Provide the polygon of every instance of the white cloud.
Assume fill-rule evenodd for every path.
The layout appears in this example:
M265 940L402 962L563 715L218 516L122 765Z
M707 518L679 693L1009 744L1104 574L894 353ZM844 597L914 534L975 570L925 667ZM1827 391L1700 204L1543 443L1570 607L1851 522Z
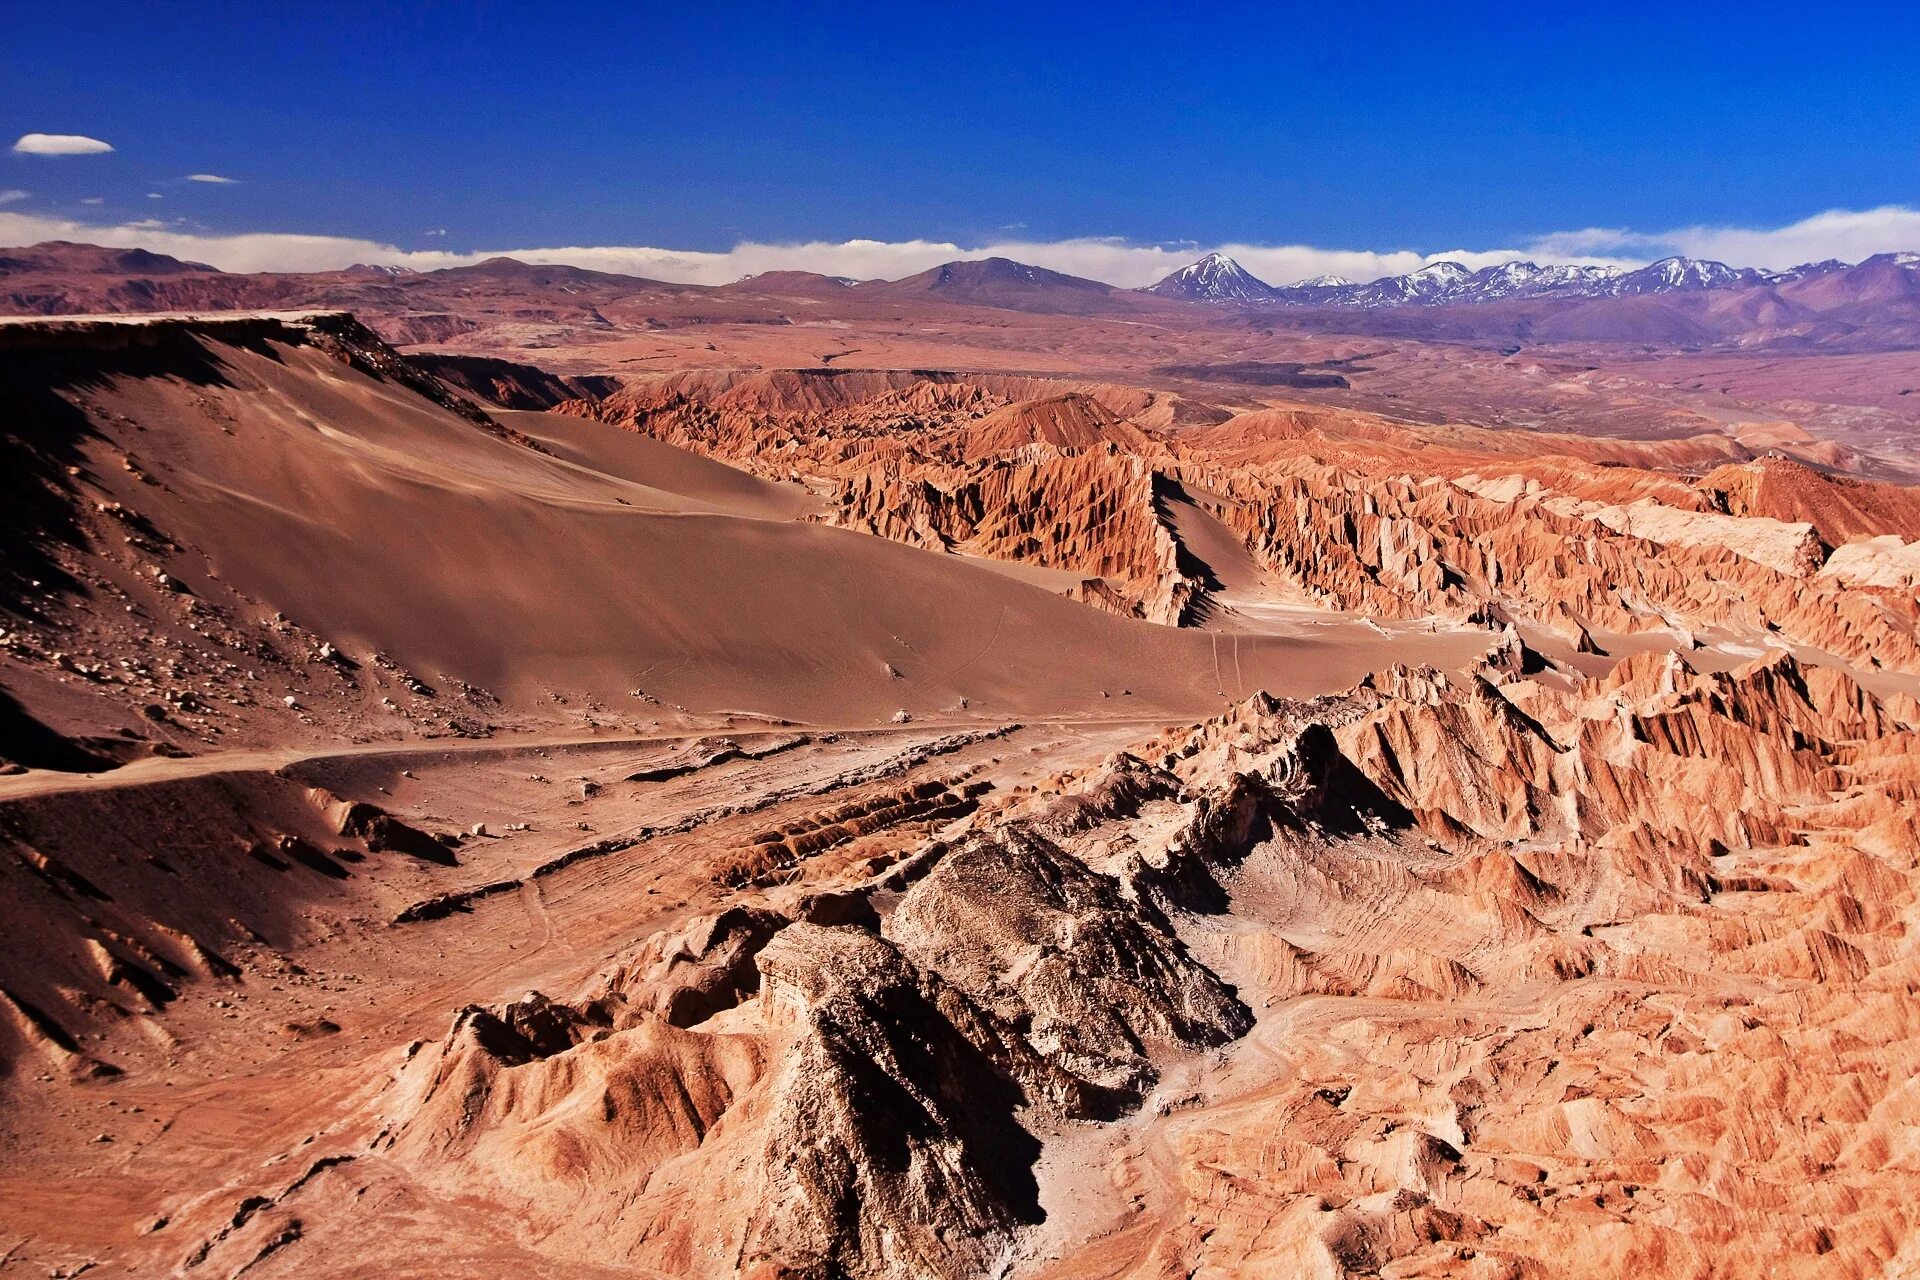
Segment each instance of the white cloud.
M11 204L29 198L31 193L23 190L15 189L0 190L0 205Z
M492 256L511 256L531 263L568 265L676 282L714 284L773 269L799 269L855 278L900 278L952 260L1002 256L1123 286L1144 285L1212 250L1223 251L1272 284L1284 284L1328 272L1363 281L1451 258L1473 269L1516 259L1637 265L1670 251L1717 258L1739 265L1782 266L1832 256L1853 260L1886 250L1920 247L1920 211L1893 206L1864 212L1830 211L1775 230L1699 227L1656 233L1590 228L1538 236L1513 247L1433 252L1329 249L1306 245L1141 245L1103 236L1051 241L1006 238L975 246L932 240L885 241L866 239L779 244L745 241L724 252L676 250L642 246L505 247L462 253L438 249L405 250L381 241L349 237L275 233L220 234L149 223L107 225L0 211L0 244L23 245L51 238L148 249L237 271L316 271L368 263L427 270L471 264Z
M426 269L462 265L474 259L474 255L406 251L374 241L329 236L267 233L226 235L169 229L151 220L110 225L0 211L0 245L24 245L49 240L67 240L120 248L140 247L236 271L301 271L337 269L357 262L394 263Z
M160 200L164 199L163 193L158 192L149 192L146 197L150 200Z
M1600 253L1626 253L1643 254L1650 249L1657 250L1665 247L1653 237L1632 232L1624 228L1584 228L1576 230L1556 232L1538 237L1529 242L1529 249L1544 255Z
M645 247L577 247L497 250L467 256L471 261L500 253L530 262L564 264L676 282L718 284L772 269L799 269L859 279L902 277L951 261L999 256L1129 288L1149 284L1211 250L1227 253L1263 279L1282 284L1329 272L1361 280L1412 270L1447 257L1477 268L1526 256L1521 248L1437 253L1326 250L1310 246L1211 245L1141 246L1115 238L1091 237L1056 241L1007 239L976 246L929 240L892 241L860 240L782 244L744 242L725 252L679 251ZM1557 261L1601 261L1585 254L1553 258Z
M103 197L92 197L82 198L79 203L90 206L101 205L105 202Z
M1920 248L1920 209L1892 205L1866 210L1829 210L1776 229L1697 225L1654 233L1641 233L1622 228L1589 228L1541 237L1532 247L1544 253L1626 253L1645 258L1675 254L1720 261L1734 265L1779 269L1835 257L1853 263L1878 253Z
M440 228L425 230L422 234L427 237L445 237L448 233L447 228Z
M185 180L194 183L226 185L237 185L239 180L211 173L196 173L188 175Z
M29 133L19 138L11 149L16 154L47 156L63 156L111 153L115 149L104 141L81 135Z
M1920 248L1920 210L1894 205L1863 211L1829 210L1775 230L1696 227L1668 233L1673 243L1688 255L1777 269L1828 258L1856 261L1883 252Z

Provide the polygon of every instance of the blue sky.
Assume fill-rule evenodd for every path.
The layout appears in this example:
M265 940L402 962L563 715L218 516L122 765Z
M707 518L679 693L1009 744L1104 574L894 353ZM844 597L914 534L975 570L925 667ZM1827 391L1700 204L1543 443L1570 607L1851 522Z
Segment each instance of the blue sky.
M16 5L0 45L0 132L87 135L115 148L105 155L0 155L6 215L91 225L162 224L175 235L314 234L414 251L463 252L514 246L654 246L713 254L747 243L930 242L968 247L1117 238L1132 246L1301 246L1376 253L1556 247L1563 252L1643 258L1663 245L1550 238L1595 227L1655 238L1678 228L1781 229L1826 210L1907 209L1920 203L1920 17L1915 6L1258 5L1191 9L1133 5L703 5L111 5ZM233 184L182 181L194 172L232 177Z

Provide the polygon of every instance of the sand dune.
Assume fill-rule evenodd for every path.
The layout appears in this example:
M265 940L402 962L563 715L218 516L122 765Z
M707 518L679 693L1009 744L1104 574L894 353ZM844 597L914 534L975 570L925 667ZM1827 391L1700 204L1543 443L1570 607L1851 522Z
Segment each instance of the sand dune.
M80 471L47 475L82 523L146 531L86 562L74 601L151 586L157 572L173 585L94 641L101 661L155 633L206 650L197 610L242 634L275 615L368 672L387 662L435 687L449 682L485 691L504 711L537 718L563 705L606 708L613 723L654 706L844 723L909 714L1037 715L1100 709L1190 715L1262 687L1306 694L1344 686L1386 658L1377 636L1357 630L1314 641L1245 637L1223 663L1213 638L1113 619L966 561L808 522L824 505L801 487L767 482L662 443L579 418L514 412L461 416L372 367L356 368L292 331L243 345L179 334L130 362L107 358L59 412L40 410L48 441ZM1433 652L1465 658L1484 645L1469 638Z

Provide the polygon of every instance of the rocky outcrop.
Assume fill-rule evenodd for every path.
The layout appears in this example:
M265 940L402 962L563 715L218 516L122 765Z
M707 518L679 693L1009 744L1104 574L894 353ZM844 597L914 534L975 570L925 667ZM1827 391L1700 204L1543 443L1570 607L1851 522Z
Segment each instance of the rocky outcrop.
M1016 825L999 834L972 836L947 853L902 900L888 919L888 933L913 960L942 974L1024 1035L1046 1058L1116 1101L1137 1102L1156 1079L1151 1060L1157 1050L1220 1044L1239 1036L1250 1025L1246 1011L1220 979L1193 960L1165 920L1137 900L1129 900L1118 883L1088 868L1038 833Z
M1619 633L1682 632L1718 625L1765 644L1784 639L1867 665L1910 671L1920 664L1913 597L1897 591L1867 591L1820 571L1824 550L1809 527L1685 512L1644 501L1598 505L1557 496L1547 489L1456 483L1397 470L1408 460L1347 454L1343 467L1317 462L1303 448L1297 457L1251 469L1204 468L1186 472L1195 490L1219 495L1208 510L1240 536L1268 570L1328 607L1387 617L1439 616L1489 623L1526 622L1575 641L1602 629Z
M634 383L598 401L576 401L561 408L635 429L779 479L807 477L833 486L836 522L913 545L1069 571L1085 581L1066 590L1105 609L1169 624L1185 621L1198 590L1157 507L1151 458L1160 448L1150 430L1189 415L1176 397L1113 386L997 376L828 370L744 375L685 375Z
M1057 589L1095 606L1177 626L1206 620L1210 573L1182 547L1160 495L1178 491L1220 522L1285 593L1329 608L1380 618L1438 618L1497 626L1516 621L1556 632L1584 652L1604 647L1595 636L1721 628L1757 642L1781 639L1894 670L1920 668L1914 597L1900 546L1862 539L1915 535L1915 506L1904 490L1825 477L1779 459L1727 465L1693 485L1657 468L1725 456L1655 444L1540 437L1564 455L1515 461L1513 436L1458 427L1438 449L1406 427L1332 410L1265 410L1192 432L1165 429L1178 414L1104 388L974 375L791 371L756 375L685 374L633 384L599 402L568 406L782 479L805 478L835 493L834 521L917 546L1019 562L1078 575Z
M1072 1275L1091 1263L1149 1273L1712 1275L1771 1267L1793 1274L1876 1275L1900 1255L1916 1224L1884 1173L1885 1134L1910 1054L1894 1031L1914 1014L1898 920L1915 898L1911 842L1886 842L1915 812L1889 762L1910 752L1910 734L1848 676L1778 656L1723 675L1696 674L1670 655L1647 656L1568 691L1526 680L1495 687L1406 672L1317 715L1331 719L1352 766L1415 814L1414 839L1373 823L1304 839L1279 816L1248 832L1244 819L1201 827L1231 832L1210 911L1232 921L1199 952L1237 984L1259 1019L1234 1063L1121 1161L1116 1179L1143 1203L1135 1230L1085 1242L1037 1275ZM1239 771L1230 790L1277 816L1300 713L1253 705L1141 755L1196 790L1230 761ZM1797 1189L1816 1166L1823 1186L1846 1187L1809 1210ZM1753 1088L1771 1091L1767 1109L1728 1104ZM1197 816L1249 811L1222 798Z
M990 1271L1012 1229L1039 1216L1031 1166L1039 1147L1017 1119L1021 1105L1058 1091L1057 1072L1006 1023L985 1013L939 976L915 968L883 940L856 929L825 929L803 924L782 932L760 956L770 1018L786 1025L787 1064L772 1085L761 1196L745 1227L744 1262L771 1264L777 1273L796 1276L964 1276Z
M922 468L907 479L898 467L873 465L847 474L840 479L838 522L913 545L1070 571L1100 585L1087 591L1124 602L1114 610L1173 626L1184 619L1200 588L1182 566L1178 546L1158 512L1152 469L1139 459L1103 449L1069 454L1049 445L1031 445L1012 454L971 466Z
M837 905L804 905L803 913L852 922L816 925L757 907L731 910L618 966L585 999L565 1004L535 993L500 1010L465 1009L442 1044L412 1062L379 1147L433 1182L469 1187L478 1176L538 1219L564 1186L571 1210L549 1224L555 1241L587 1240L643 1265L670 1267L700 1256L797 1276L974 1275L998 1265L1020 1229L1038 1222L1035 1129L1077 1119L1114 1119L1139 1105L1168 1057L1230 1042L1252 1023L1230 988L1191 955L1164 915L1020 822L929 849L897 891L878 881ZM718 1186L736 1187L747 1213L684 1219L675 1207Z
M800 856L777 881L725 892L721 910L669 921L576 991L460 1010L439 1042L414 1049L374 1101L352 1179L272 1180L238 1226L212 1221L203 1266L271 1243L290 1266L320 1256L365 1189L427 1215L399 1237L433 1236L483 1203L540 1266L592 1264L639 1274L887 1277L1128 1273L1453 1274L1489 1258L1498 1274L1711 1276L1785 1260L1794 1274L1872 1275L1890 1265L1916 1227L1896 1146L1915 1010L1904 938L1916 898L1914 706L1781 652L1727 672L1698 671L1672 652L1641 653L1588 680L1527 663L1511 635L1474 671L1392 667L1341 695L1294 703L1260 695L1082 768L987 792L929 829L882 821L854 835L861 857ZM0 1013L29 1032L37 1062L83 1073L83 1058L11 991ZM884 776L865 781L863 820L910 795ZM120 943L96 954L103 984L136 952ZM799 808L781 838L827 830ZM319 823L339 827L343 810L310 796Z

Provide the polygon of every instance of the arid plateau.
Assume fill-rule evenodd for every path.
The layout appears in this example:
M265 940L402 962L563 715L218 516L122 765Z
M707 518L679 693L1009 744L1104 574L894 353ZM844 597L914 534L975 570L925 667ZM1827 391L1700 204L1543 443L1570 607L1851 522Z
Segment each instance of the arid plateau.
M1610 274L1507 267L1273 289L1221 257L1135 291L992 258L877 282L780 271L710 288L504 260L433 272L230 273L148 252L52 242L0 252L0 686L0 1275L242 1277L1268 1278L1920 1276L1920 257L1895 254L1770 274L1690 261Z

